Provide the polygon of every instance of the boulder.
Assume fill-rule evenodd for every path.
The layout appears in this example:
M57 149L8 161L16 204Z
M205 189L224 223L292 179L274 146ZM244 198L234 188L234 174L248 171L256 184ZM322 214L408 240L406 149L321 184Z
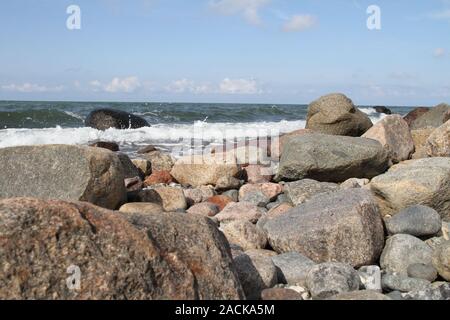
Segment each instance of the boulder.
M378 113L380 113L390 115L392 114L392 111L388 108L384 106L377 106L372 108Z
M293 207L291 204L287 203L281 203L277 205L269 210L266 216L266 218L271 219L276 217L282 215L292 209Z
M360 284L360 280L357 271L347 264L339 263L324 263L313 266L309 272L306 279L307 286L311 294L314 299L324 299L329 298L338 294L359 290Z
M320 98L309 105L307 118L306 129L310 129L317 132L333 135L350 136L359 137L372 127L372 123L368 116L358 109L349 98L342 94L330 94Z
M171 155L169 154L164 153L160 151L154 151L143 154L142 157L150 161L152 166L152 171L171 171L174 164L174 162Z
M125 213L132 213L151 214L161 213L165 211L164 210L162 206L158 204L154 203L136 202L138 203L129 203L125 204L120 207L119 211Z
M225 208L218 214L217 213L216 217L219 222L230 222L236 220L245 220L250 222L255 223L264 215L266 214L266 210L251 203L244 202L240 202L236 203L232 202L227 204Z
M144 186L147 187L160 184L170 184L175 182L169 171L154 171L151 175L146 178L144 182Z
M350 178L371 178L380 174L386 171L388 167L388 153L378 141L364 138L359 138L318 134L310 134L290 139L282 155L276 180L293 181L299 180L307 178L325 182L342 182Z
M221 233L206 218L196 219L177 214L122 214L94 206L85 202L72 203L56 200L42 200L29 198L0 199L0 260L2 264L0 271L0 299L37 300L149 300L170 299L181 300L204 299L243 299L243 292L233 266L228 245ZM77 274L81 276L78 283Z
M385 117L366 132L362 137L379 141L386 150L392 163L398 163L405 160L408 160L414 151L414 144L409 127L405 120L399 115L391 115Z
M218 206L212 203L204 202L203 203L199 203L194 205L187 210L186 212L189 214L197 214L208 217L212 217L216 215L219 211L219 210Z
M264 167L260 165L250 165L244 168L243 167L244 174L248 183L262 183L269 182L272 180L274 173L271 167Z
M426 236L432 236L437 234L442 229L442 222L439 213L433 209L422 205L416 205L407 208L394 215L392 218L386 220L386 228L389 234L409 234L417 237Z
M184 185L189 185L195 187L206 185L213 185L215 186L218 180L223 177L234 177L239 173L240 169L236 162L235 158L229 157L224 160L219 156L189 156L180 159L176 162L170 174L179 182Z
M87 201L102 207L113 209L117 208L126 201L126 191L124 183L124 170L117 154L105 149L71 145L44 145L40 146L25 146L0 149L0 198L23 197L31 197L47 199L56 199L76 201Z
M405 116L404 115L404 119L408 124L411 128L412 123L418 118L420 117L429 111L430 111L430 108L424 107L419 107L417 108L416 108L410 112Z
M316 265L313 261L306 257L296 252L289 252L283 254L272 257L273 262L277 268L279 282L287 284L292 285L306 286L306 279L308 274L312 267Z
M216 193L213 187L211 186L202 186L198 188L183 189L183 191L189 206L191 206L194 204L203 202L216 195Z
M270 257L254 254L245 253L239 255L234 258L234 264L247 299L252 300L256 300L261 298L261 292L266 289L275 286L277 283L277 271Z
M450 218L450 158L429 158L406 161L394 166L385 174L375 177L371 182L369 186L372 191L377 197L383 216L396 214L401 210L413 205L421 204L435 209L441 216L444 220Z
M381 217L376 203L369 191L361 189L354 189L350 191L344 190L329 194L321 194L283 214L266 222L263 227L267 233L270 245L276 251L280 253L293 251L301 253L317 263L332 261L344 262L354 266L368 265L377 261L383 248L384 240L384 232Z
M450 241L446 241L436 247L433 253L432 261L433 265L436 269L441 277L445 279L446 281L450 281Z
M304 179L298 181L287 183L284 188L285 193L290 201L295 207L307 201L311 198L319 194L325 193L329 193L334 192L339 190L339 185L333 183L321 182L309 179Z
M447 112L450 111L450 105L444 103L432 108L427 112L426 112L413 121L410 126L412 130L430 127L437 128L446 122Z
M260 192L270 201L271 201L275 200L278 195L282 193L282 186L278 184L274 183L262 183L258 184L247 184L241 187L239 191L239 197L240 201L244 201L245 197L255 192Z
M253 224L247 221L237 220L224 225L222 228L223 233L229 242L241 246L244 250L257 249L264 249L267 244L267 239L263 231L258 228Z
M433 157L450 157L450 120L432 132L428 139L426 143L426 148L428 156Z
M240 198L240 201L243 202L251 203L260 207L264 208L270 203L270 199L261 191L257 190L252 192L247 193L244 197Z
M432 254L432 249L423 241L413 236L404 234L398 234L391 237L386 241L386 245L381 255L380 266L388 272L404 276L407 276L407 270L410 265L419 263L426 264L431 264Z
M158 193L162 200L163 209L168 212L184 210L187 208L187 203L182 189L175 187L156 187L154 190Z
M239 189L241 185L241 181L238 179L232 176L221 176L216 182L215 190L219 192L222 192L230 190Z
M110 128L123 129L133 129L145 127L149 127L150 125L146 120L141 117L122 111L118 110L108 109L99 109L91 112L87 117L85 121L85 125L99 130L105 130Z

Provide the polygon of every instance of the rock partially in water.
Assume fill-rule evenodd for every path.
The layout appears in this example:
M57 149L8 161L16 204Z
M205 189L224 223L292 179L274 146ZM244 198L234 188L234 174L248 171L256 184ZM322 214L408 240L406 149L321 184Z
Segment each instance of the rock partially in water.
M85 125L99 130L106 130L110 128L123 129L135 129L145 127L149 127L150 125L146 120L141 117L122 111L118 110L108 109L99 109L91 112L87 117L85 121Z

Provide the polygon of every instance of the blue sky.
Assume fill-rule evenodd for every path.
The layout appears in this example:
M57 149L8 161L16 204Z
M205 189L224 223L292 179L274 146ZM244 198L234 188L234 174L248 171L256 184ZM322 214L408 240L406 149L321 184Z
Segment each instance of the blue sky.
M441 102L450 102L450 0L150 0L15 0L0 2L0 99L27 100L127 101L290 103L308 103L321 95L331 92L344 92L359 104L416 105L434 105ZM81 30L70 30L66 28L67 7L74 4L81 8ZM366 23L368 6L374 4L381 8L381 30L369 30Z

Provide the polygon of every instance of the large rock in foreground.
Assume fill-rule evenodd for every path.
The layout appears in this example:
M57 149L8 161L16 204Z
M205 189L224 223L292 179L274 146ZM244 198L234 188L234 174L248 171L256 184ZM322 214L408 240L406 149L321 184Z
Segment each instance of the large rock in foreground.
M358 137L365 133L368 129L372 127L372 123L368 116L358 109L349 98L342 94L329 94L318 99L310 104L307 117L306 129L311 129L317 132L333 135L352 136Z
M337 136L318 134L309 134L302 136L291 138L282 155L276 180L280 180L293 181L308 178L320 181L331 182L342 182L350 178L371 178L385 172L388 166L388 153L379 142L371 139Z
M216 156L189 156L182 158L177 161L172 169L171 174L178 182L184 185L189 185L194 187L198 187L204 185L216 185L219 179L225 177L233 177L239 173L240 169L234 156L221 154Z
M392 215L410 206L419 204L431 207L437 211L444 220L450 218L450 158L429 158L406 161L394 166L385 174L375 177L370 184L370 189L376 194L383 215Z
M361 189L344 190L329 194L318 195L307 202L285 213L266 222L263 227L267 234L271 248L280 253L295 251L301 253L317 263L328 262L343 262L355 266L370 265L377 261L383 248L384 240L383 224L375 201L369 191Z
M110 109L99 109L91 112L88 116L85 121L85 125L99 130L105 130L110 128L123 129L134 129L144 127L150 127L149 123L144 119L140 117L123 111Z
M124 171L121 162L116 154L105 149L80 146L62 145L43 145L41 146L25 146L0 149L0 198L23 197L31 197L49 199L55 199L90 202L99 206L111 209L117 209L126 199L126 191L124 183Z
M0 259L2 266L0 270L0 299L187 299L239 299L243 297L243 292L233 268L228 245L223 236L207 218L193 217L177 214L121 214L80 202L46 201L28 198L0 200Z
M365 133L362 137L379 141L386 149L388 151L390 160L394 163L397 163L409 159L415 149L414 144L408 124L400 115L391 115L386 117L377 123Z

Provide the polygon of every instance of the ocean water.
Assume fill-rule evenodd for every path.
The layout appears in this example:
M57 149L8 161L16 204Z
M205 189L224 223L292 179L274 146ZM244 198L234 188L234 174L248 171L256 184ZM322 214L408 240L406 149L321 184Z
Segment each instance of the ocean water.
M152 144L165 150L172 151L181 145L192 144L192 139L199 140L204 144L218 144L223 142L224 137L237 139L254 138L260 136L273 136L306 127L307 105L261 104L222 104L174 103L130 103L42 102L0 101L0 148L5 147L24 145L55 144L77 144L84 145L97 140L113 141L119 144L122 150L132 155L142 146ZM152 127L124 130L111 129L101 131L84 126L84 120L89 113L97 108L111 108L126 111L144 117ZM359 109L368 114L374 123L382 119L386 115L377 113L371 106L363 106ZM395 113L403 115L409 112L412 107L389 107Z

